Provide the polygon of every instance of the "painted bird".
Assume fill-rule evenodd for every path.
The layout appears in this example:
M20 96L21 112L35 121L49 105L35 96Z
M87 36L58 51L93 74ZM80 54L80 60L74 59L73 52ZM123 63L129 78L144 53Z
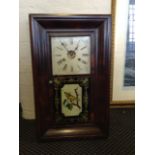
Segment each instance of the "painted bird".
M68 100L72 103L76 100L77 100L77 97L74 96L67 92L64 92L65 95Z

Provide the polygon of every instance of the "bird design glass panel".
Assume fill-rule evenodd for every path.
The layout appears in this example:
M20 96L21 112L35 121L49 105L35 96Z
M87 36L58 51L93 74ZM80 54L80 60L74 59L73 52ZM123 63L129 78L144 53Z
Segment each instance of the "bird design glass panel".
M82 111L82 88L78 85L80 84L65 84L61 89L61 111L65 117L78 116L79 116L79 115Z

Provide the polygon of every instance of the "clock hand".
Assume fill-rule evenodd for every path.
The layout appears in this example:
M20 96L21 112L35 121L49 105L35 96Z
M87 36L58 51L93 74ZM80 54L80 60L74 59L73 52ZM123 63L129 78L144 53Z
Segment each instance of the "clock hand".
M78 49L80 40L79 40L76 47L75 47L74 51L76 51Z

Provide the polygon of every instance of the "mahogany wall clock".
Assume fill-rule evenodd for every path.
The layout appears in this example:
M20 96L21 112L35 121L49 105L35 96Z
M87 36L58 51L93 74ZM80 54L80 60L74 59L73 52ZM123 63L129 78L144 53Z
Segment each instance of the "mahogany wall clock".
M101 137L107 137L108 133L109 115L110 91L110 48L111 26L111 19L109 15L70 15L64 16L32 14L30 16L30 24L32 48L33 75L34 79L35 102L37 129L37 135L40 140L60 139L67 138Z

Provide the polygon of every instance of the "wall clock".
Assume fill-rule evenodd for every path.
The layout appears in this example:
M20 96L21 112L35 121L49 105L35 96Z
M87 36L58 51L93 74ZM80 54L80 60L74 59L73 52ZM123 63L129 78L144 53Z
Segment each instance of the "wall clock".
M74 15L62 16L39 14L30 14L30 25L32 52L33 72L34 82L35 102L37 129L37 135L39 140L48 140L69 138L100 137L107 137L108 135L109 114L110 92L110 48L111 26L111 17L108 15Z

